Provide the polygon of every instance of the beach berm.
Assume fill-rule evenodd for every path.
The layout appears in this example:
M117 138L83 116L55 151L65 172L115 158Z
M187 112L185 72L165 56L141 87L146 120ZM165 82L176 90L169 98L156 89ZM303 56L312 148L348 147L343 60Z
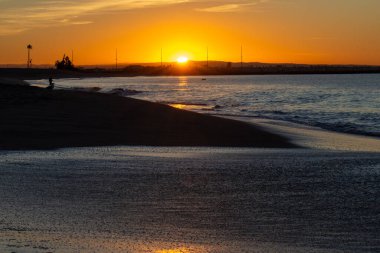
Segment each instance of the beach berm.
M2 84L0 88L0 115L2 123L0 125L0 149L14 150L21 149L49 149L69 147L129 145L160 146L203 146L238 147L261 147L276 148L295 147L284 137L274 134L252 124L176 109L166 105L129 98L106 94L66 90L50 90L29 86L10 85Z

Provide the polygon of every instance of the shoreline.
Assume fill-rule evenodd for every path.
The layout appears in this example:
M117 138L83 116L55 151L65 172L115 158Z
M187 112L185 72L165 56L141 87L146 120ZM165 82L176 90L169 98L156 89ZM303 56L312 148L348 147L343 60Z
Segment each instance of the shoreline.
M225 117L225 118L238 120L256 125L261 127L267 131L281 135L291 140L292 143L303 148L309 149L320 150L335 151L359 152L380 153L380 138L375 136L362 135L332 131L318 127L310 126L292 122L262 118L255 118L237 117L231 116L233 117Z
M129 98L106 94L77 91L59 90L52 91L31 86L1 85L2 92L0 96L0 116L4 123L0 125L0 150L53 149L71 147L111 146L126 145L137 146L141 145L148 146L241 147L279 148L293 148L298 147L290 143L289 139L248 123L234 120L227 119L176 109L166 105Z
M227 115L207 114L181 109L168 105L112 94L92 92L77 90L61 90L47 91L41 86L31 85L27 82L14 79L0 79L0 88L12 87L14 95L9 96L14 99L21 94L20 104L9 101L0 95L0 105L8 107L0 111L5 115L10 114L10 104L15 107L30 103L33 96L26 96L22 89L31 89L38 94L35 101L40 102L47 102L47 107L55 104L54 99L48 102L51 93L61 93L55 99L65 94L66 103L70 103L70 94L87 97L89 96L101 103L105 97L132 102L137 101L146 107L165 109L166 113L179 112L185 118L194 115L204 119L216 119L223 124L233 121L237 125L249 124L243 127L246 134L253 129L253 135L259 135L263 133L268 140L258 139L253 138L251 143L245 140L233 140L224 138L222 130L214 134L220 136L213 140L190 140L192 135L197 134L193 131L183 139L178 131L183 127L174 120L172 122L175 135L165 141L152 141L154 131L158 136L164 132L162 126L153 126L149 134L139 140L125 139L118 141L113 137L107 141L104 134L90 141L86 136L86 128L81 130L83 136L75 136L79 140L73 141L65 140L46 142L26 140L26 144L21 144L20 140L16 144L11 144L12 135L4 137L9 125L5 124L0 128L3 137L0 140L0 150L40 150L65 148L88 147L125 146L150 146L154 147L165 146L170 147L174 146L183 147L237 147L270 148L306 148L339 151L368 152L380 152L380 139L374 136L345 133L333 131L292 122L262 118ZM71 138L73 133L68 129L60 129L60 134ZM234 129L227 127L230 135L238 135ZM46 122L42 122L45 128L37 131L50 131ZM118 129L120 135L127 135ZM103 120L96 117L92 120ZM206 130L210 133L210 125ZM29 131L29 135L33 135L33 131ZM169 133L164 133L167 139ZM104 118L104 114L98 116ZM142 119L145 115L139 115ZM34 113L33 117L39 116ZM50 111L50 116L54 113ZM213 128L218 128L215 124Z

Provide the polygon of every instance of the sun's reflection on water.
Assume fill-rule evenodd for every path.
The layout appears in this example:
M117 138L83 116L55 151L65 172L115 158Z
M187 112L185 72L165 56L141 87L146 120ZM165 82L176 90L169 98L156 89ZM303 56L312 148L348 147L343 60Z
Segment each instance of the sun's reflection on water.
M188 77L184 76L181 76L177 79L179 79L179 86L187 86L188 84Z
M155 251L154 253L191 253L191 251L189 249L185 248L180 248L176 249L163 249Z
M171 106L178 109L187 109L188 106L183 104L168 104Z
M178 88L174 89L177 91L187 91L188 89L188 77L184 76L180 76L179 78L178 76Z

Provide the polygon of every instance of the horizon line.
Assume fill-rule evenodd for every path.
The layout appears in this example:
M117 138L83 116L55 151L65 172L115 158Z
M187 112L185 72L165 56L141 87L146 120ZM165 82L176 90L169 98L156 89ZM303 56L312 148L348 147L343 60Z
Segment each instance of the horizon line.
M346 63L338 64L340 63L335 64L325 63L303 63L281 62L265 62L247 61L242 64L250 64L273 65L288 65L311 66L349 66L366 67L364 66L371 67L380 67L380 64L364 64ZM240 65L242 63L239 61L234 61L212 60L207 61L205 60L189 60L188 63L221 63L219 64L226 63L236 64ZM156 62L118 62L119 67L123 66L134 65L151 65L149 64L161 65L161 61ZM115 66L115 63L96 63L92 64L82 64L74 65L78 67L86 67L109 66ZM25 63L0 63L0 67L13 66L22 67L20 66L25 66ZM49 63L41 63L39 64L33 64L34 67L50 66L54 67L56 65ZM177 61L169 61L165 62L162 62L162 64L172 64L177 65ZM207 67L213 67L212 65Z

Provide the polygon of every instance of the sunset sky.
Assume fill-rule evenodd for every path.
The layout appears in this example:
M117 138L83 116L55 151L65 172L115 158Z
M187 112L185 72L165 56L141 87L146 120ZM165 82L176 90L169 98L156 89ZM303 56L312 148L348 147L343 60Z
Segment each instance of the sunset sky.
M118 49L119 62L159 62L161 48L163 48L163 61L173 61L181 55L193 60L205 60L206 50L208 46L210 60L240 61L240 44L244 47L244 61L273 62L344 64L361 64L380 65L380 0L212 0L149 0L145 1L129 0L0 0L0 64L21 64L26 62L26 47L29 43L33 45L32 56L34 64L52 64L65 53L70 54L74 50L74 60L77 65L99 64L111 64L115 62L115 50Z

